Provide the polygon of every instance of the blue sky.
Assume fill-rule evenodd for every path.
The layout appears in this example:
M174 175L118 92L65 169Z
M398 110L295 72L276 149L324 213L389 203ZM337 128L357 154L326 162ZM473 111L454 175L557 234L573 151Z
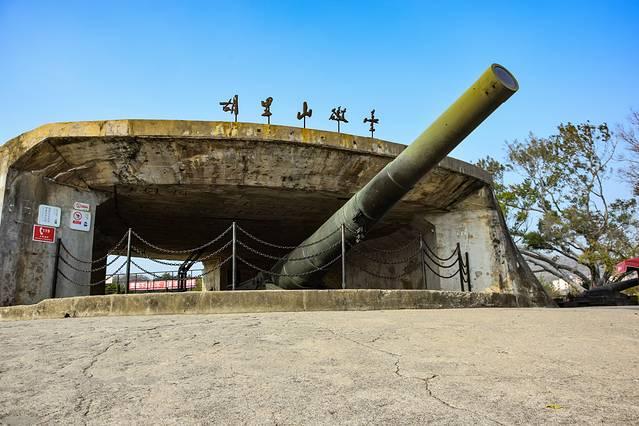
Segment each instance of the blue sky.
M365 135L367 127L360 120L374 107L381 119L377 137L408 144L492 62L502 63L518 77L522 89L453 152L454 156L471 162L486 154L503 155L503 141L526 137L529 131L545 136L562 120L621 123L632 108L639 109L639 2L473 2L420 1L416 2L245 1L161 2L45 2L0 0L0 94L0 143L46 122L127 118L229 120L217 104L236 93L240 95L241 121L261 121L258 100L273 96L273 124L298 125L295 114L306 99L315 112L309 127L334 130L335 123L327 120L331 108L340 105L348 108L345 132Z
M521 90L454 151L452 156L471 162L488 154L500 158L504 153L504 141L525 137L531 131L543 136L551 133L558 123L569 121L623 123L631 108L639 109L639 1L511 2L469 1L364 2L328 1L122 1L43 2L0 0L0 143L47 122L128 118L230 120L217 103L237 93L240 97L240 121L261 122L259 100L273 96L273 124L301 125L294 117L304 99L315 112L308 127L333 130L336 124L328 120L331 108L340 105L348 109L344 132L365 135L368 127L360 121L374 107L381 121L376 137L408 144L494 61L509 68L520 81ZM611 186L619 196L631 193L623 183Z

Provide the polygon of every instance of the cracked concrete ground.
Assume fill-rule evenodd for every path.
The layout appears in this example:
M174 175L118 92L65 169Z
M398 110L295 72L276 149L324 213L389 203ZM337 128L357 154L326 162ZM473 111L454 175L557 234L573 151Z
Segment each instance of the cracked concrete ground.
M425 423L452 424L582 423L639 424L639 308L601 308L597 309L484 309L290 313L96 318L7 322L0 322L0 424L68 423L77 424L352 424Z

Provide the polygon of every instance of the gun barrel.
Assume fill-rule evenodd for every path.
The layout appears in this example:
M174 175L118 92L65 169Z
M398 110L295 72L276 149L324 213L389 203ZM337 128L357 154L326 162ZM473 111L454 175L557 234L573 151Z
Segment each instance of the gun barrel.
M635 278L631 279L621 281L612 283L606 284L600 287L596 287L586 291L581 295L593 295L603 293L607 293L620 292L631 288L639 285L639 279Z
M388 164L308 238L298 247L272 268L270 280L278 286L287 289L298 289L312 287L318 278L325 272L322 267L339 256L341 236L338 230L344 225L347 248L354 244L359 235L364 234L377 222L426 174L431 170L468 135L496 109L519 89L518 83L512 74L501 65L493 64L480 76L478 80L400 154ZM312 244L317 241L322 243Z

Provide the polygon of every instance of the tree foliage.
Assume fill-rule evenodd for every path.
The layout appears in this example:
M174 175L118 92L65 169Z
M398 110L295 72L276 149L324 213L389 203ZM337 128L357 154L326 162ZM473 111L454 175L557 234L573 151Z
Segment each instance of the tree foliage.
M634 194L639 196L639 112L633 111L629 118L629 125L622 127L619 131L619 136L626 144L632 155L627 161L627 166L624 171L633 186Z
M477 164L492 173L495 180L495 192L506 217L510 229L522 253L536 272L547 272L576 286L578 280L584 288L605 283L614 271L614 265L623 259L635 256L638 249L639 223L637 219L637 203L635 199L610 199L604 189L604 182L611 176L617 143L606 124L594 125L587 122L582 124L559 124L557 134L542 138L531 133L526 140L507 143L507 164L502 164L489 156ZM503 178L506 172L513 172L519 177L515 183L505 184Z

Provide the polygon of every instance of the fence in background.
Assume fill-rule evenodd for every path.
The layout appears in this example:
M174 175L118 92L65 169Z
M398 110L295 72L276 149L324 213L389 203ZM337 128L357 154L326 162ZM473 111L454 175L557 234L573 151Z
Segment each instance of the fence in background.
M93 260L85 260L70 251L61 240L57 240L54 277L51 296L55 298L58 276L77 286L115 285L115 292L158 291L185 291L201 289L203 278L230 263L231 289L236 290L238 261L257 273L277 275L267 269L260 267L258 263L274 264L284 258L288 261L311 261L319 256L340 246L341 250L339 255L303 275L307 275L326 270L341 259L342 289L347 287L347 268L355 268L367 275L383 280L399 280L413 272L417 263L421 274L422 288L428 289L427 269L444 280L458 276L461 291L472 291L468 251L462 253L459 243L450 255L443 257L426 244L421 234L405 240L401 246L381 249L365 244L349 244L345 239L344 226L320 240L305 244L304 247L311 247L321 243L341 230L341 237L337 242L314 254L295 258L286 258L289 251L301 246L276 244L257 237L234 222L230 226L214 238L196 247L189 249L169 249L149 241L132 229L128 230L113 247L102 256ZM93 282L89 279L85 282L69 277L77 272L91 274L107 270L111 265L117 266L114 272L105 274L105 278ZM168 265L179 270L155 272L139 264L134 258L143 258L165 269ZM157 259L146 254L148 250L169 257L185 256L184 261L170 261ZM192 269L195 263L214 259L216 265L209 269ZM363 260L359 263L346 261L354 255ZM379 272L381 265L397 273ZM131 272L131 265L143 272ZM248 258L259 259L257 263ZM347 247L352 249L347 256ZM293 276L284 273L278 276ZM145 279L140 280L141 273Z

